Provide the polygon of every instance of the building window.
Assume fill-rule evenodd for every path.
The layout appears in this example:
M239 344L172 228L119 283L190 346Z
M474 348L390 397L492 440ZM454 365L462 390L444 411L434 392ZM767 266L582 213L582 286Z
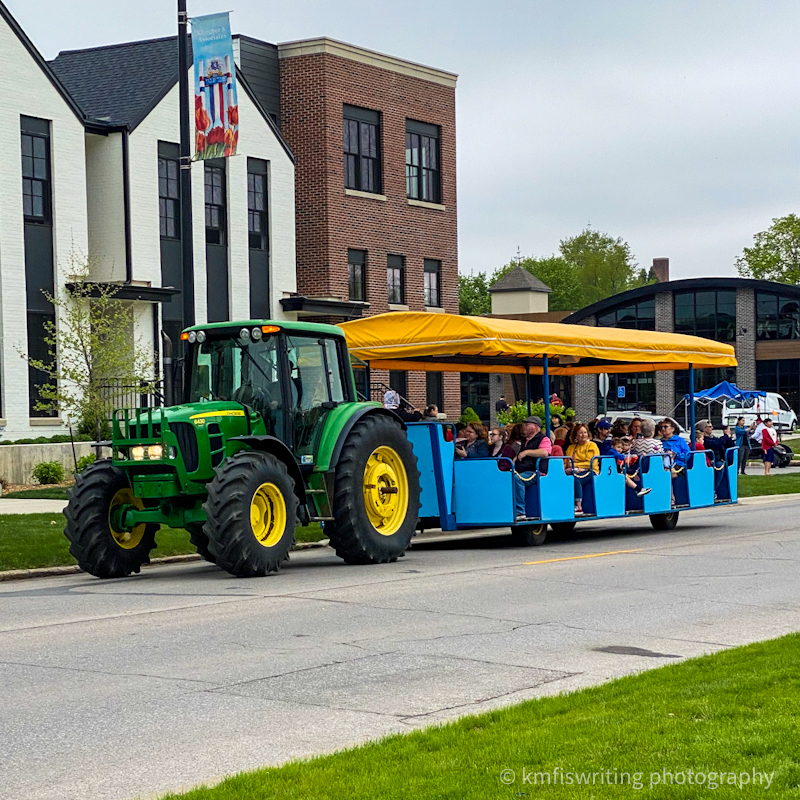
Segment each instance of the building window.
M222 245L226 244L226 189L225 170L224 166L217 166L206 163L204 171L205 181L205 212L206 244Z
M656 393L655 382L653 373L624 373L616 374L610 373L609 378L609 389L606 399L606 408L610 411L623 411L631 409L656 413ZM603 399L598 389L598 409L603 410Z
M760 390L777 393L783 396L794 411L800 413L800 359L781 359L779 360L765 360L756 362L756 385Z
M426 405L436 405L441 413L443 410L444 403L443 380L443 372L426 372Z
M723 342L734 342L736 335L736 290L731 290L676 292L674 296L674 332L695 335Z
M388 301L391 304L404 304L405 300L404 271L404 256L389 254L387 258L387 279Z
M50 190L49 135L30 133L23 130L21 137L23 191L23 213L26 222L51 223Z
M353 106L345 105L343 112L344 183L346 188L379 194L381 190L380 151L379 128L380 116L378 112Z
M348 249L348 292L349 300L354 301L366 301L366 251L362 250Z
M179 209L179 161L159 156L158 161L160 237L175 239L180 238Z
M437 260L424 259L424 303L426 307L441 307L441 262Z
M406 181L407 197L437 204L441 202L441 193L439 147L439 127L407 119L406 124Z
M757 340L791 339L800 339L800 303L799 299L766 292L756 292Z
M597 316L597 325L603 327L617 327L622 328L655 331L655 297L641 302L618 307L602 314Z
M401 399L406 399L408 391L407 388L407 373L404 371L399 371L391 370L389 373L389 384L390 388L396 391L400 395Z
M266 162L254 163L258 159L248 159L248 173L247 177L248 193L248 225L249 245L250 249L259 250L267 250L267 185Z
M461 373L461 406L462 412L468 407L472 408L477 414L481 420L487 421L490 417L489 375L485 373Z

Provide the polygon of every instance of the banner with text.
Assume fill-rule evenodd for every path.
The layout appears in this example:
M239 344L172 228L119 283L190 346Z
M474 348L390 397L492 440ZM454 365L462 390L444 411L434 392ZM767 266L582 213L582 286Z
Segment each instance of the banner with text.
M226 12L192 18L192 41L195 81L195 100L196 160L231 156L236 154L238 138L238 106L229 14Z

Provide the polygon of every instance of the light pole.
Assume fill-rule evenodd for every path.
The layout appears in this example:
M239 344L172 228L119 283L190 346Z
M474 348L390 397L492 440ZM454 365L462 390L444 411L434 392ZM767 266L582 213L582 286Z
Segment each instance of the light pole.
M193 326L195 320L194 287L191 167L190 112L188 70L188 19L186 5L186 0L178 0L178 34L179 80L180 148L180 190L182 285L181 290L183 327Z

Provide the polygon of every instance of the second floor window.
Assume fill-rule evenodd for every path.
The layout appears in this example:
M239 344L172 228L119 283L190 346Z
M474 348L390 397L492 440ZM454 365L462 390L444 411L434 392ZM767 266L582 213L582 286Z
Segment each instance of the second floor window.
M674 292L674 332L699 336L723 342L734 342L736 334L736 290L731 290Z
M267 162L259 159L248 159L248 223L249 245L250 249L261 250L267 249L267 177L266 170Z
M225 235L226 227L226 192L225 169L221 166L217 166L206 163L204 168L205 186L205 212L206 244L224 245L226 241Z
M164 238L180 238L179 211L179 161L159 156L158 161L159 191L159 208L160 236Z
M428 307L437 307L441 306L441 261L430 259L424 259L424 305Z
M23 130L21 136L23 191L23 212L25 220L31 222L47 223L51 222L50 191L49 136L42 134L29 133Z
M406 186L408 198L434 203L441 203L441 189L439 155L439 127L411 120L406 120Z
M404 273L404 260L403 256L390 254L387 258L387 282L388 302L391 304L404 304L405 300Z
M366 301L366 275L365 271L366 263L366 251L362 250L348 249L348 295L350 300L357 301Z
M345 105L343 113L343 163L345 188L379 194L381 190L379 129L379 113L371 110Z

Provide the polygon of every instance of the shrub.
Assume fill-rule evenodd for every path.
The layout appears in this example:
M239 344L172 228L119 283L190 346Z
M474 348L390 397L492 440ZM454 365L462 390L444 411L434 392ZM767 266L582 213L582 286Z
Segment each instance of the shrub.
M480 418L474 410L470 407L466 407L462 412L461 416L458 421L466 425L471 422L481 422Z
M520 422L528 416L527 405L524 401L518 401L506 410L502 411L497 414L498 421L504 426ZM550 415L558 414L563 419L568 420L574 417L575 413L573 409L560 406L550 405ZM531 403L530 415L535 415L540 417L544 424L545 410L544 403Z
M77 464L73 473L77 474L82 472L88 467L95 463L96 459L96 454L93 453L83 456L77 460Z
M33 478L41 484L54 484L61 483L65 478L64 468L60 462L56 461L51 461L47 462L41 462L35 466L32 472Z

